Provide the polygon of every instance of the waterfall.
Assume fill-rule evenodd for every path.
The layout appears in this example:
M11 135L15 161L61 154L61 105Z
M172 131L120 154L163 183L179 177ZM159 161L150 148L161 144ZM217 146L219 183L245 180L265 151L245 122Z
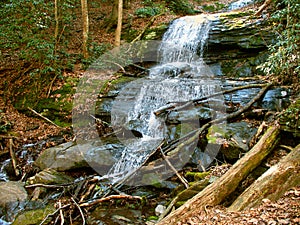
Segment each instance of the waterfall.
M211 82L212 73L204 63L202 58L210 27L210 19L204 15L198 15L196 16L188 16L180 18L172 22L169 28L164 35L159 50L160 63L150 69L149 77L132 82L121 91L115 101L112 110L112 124L117 127L125 125L129 129L136 130L143 134L143 138L137 138L122 141L126 146L120 158L108 173L107 177L110 177L113 183L117 182L133 173L136 168L140 167L150 153L162 142L165 137L166 131L166 125L163 118L156 117L153 112L163 106L170 102L185 101L208 95L215 92L218 87L215 83Z
M195 57L201 59L203 55L204 48L207 40L211 21L206 16L201 14L196 16L188 16L180 18L174 21L164 35L161 43L160 50L162 56L161 63L163 64L177 62L191 62L195 61ZM199 53L199 56L196 55Z

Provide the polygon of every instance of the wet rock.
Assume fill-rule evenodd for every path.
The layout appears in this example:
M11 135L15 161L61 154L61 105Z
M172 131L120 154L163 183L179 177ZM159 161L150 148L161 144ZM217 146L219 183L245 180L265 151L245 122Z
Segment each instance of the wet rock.
M160 204L156 206L155 211L156 216L159 216L165 212L166 208L166 206L162 205L161 206Z
M184 110L176 111L172 111L168 114L166 122L170 124L177 124L181 122L192 121L197 121L199 124L199 121L206 121L211 119L214 115L215 114L213 110L209 108L203 107L195 107L197 108L193 108Z
M27 211L20 213L12 224L13 225L24 225L39 224L43 221L46 216L55 212L56 210L54 206L50 205L43 208L32 210ZM51 218L48 219L51 220Z
M62 172L58 172L55 170L51 168L48 168L38 173L34 176L29 178L28 181L31 184L41 183L42 184L63 184L72 182L74 179L71 177L67 175Z
M257 129L252 127L246 122L235 122L237 123L223 124L219 124L213 125L208 129L207 139L209 144L219 146L220 151L225 157L229 161L234 161L240 158L242 154L246 153L249 149L248 145L250 141L255 134Z
M38 157L34 164L42 170L47 168L51 168L57 171L64 171L81 168L90 167L97 168L97 172L101 170L106 173L114 163L116 161L115 156L121 150L119 149L124 147L120 144L108 144L104 141L95 141L91 141L84 143L77 144L73 142L69 142L58 146L47 149Z
M108 210L104 207L103 206L99 206L93 211L88 219L88 222L95 221L100 221L102 222L96 224L118 224L122 225L129 224L143 224L141 211L125 208L127 209L121 208L111 208ZM93 223L88 223L91 224Z
M23 209L26 201L28 197L28 195L24 187L24 183L12 181L8 181L10 182L0 182L0 191L1 195L0 202L0 217L4 216L5 221L12 221L18 212L18 211Z

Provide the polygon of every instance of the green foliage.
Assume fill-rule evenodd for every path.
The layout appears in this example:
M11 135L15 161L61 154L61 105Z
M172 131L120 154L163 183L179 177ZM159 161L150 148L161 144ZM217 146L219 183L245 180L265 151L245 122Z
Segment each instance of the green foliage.
M157 7L153 6L155 7L145 6L147 7L139 8L135 11L135 13L138 17L142 17L144 18L154 16L160 14L162 11L160 7Z
M25 64L29 65L28 73L32 76L43 78L41 77L45 75L57 75L61 74L61 71L70 67L68 59L65 55L67 44L68 44L64 35L68 35L68 25L73 18L71 11L67 12L75 6L75 1L73 0L64 1L60 6L59 10L62 15L60 19L60 33L59 40L55 40L54 35L55 20L54 17L54 5L52 1L32 0L11 0L10 3L2 4L0 10L1 20L2 26L0 26L0 41L1 49L10 52L14 52L13 57L18 60L22 60Z
M300 32L300 23L299 19L300 15L300 4L298 0L285 0L281 1L277 1L276 10L272 15L272 19L274 30L277 34L277 39L275 44L269 46L270 55L266 62L258 67L264 71L267 75L275 75L278 79L278 81L284 83L289 84L298 82L300 77L299 73L300 71L300 55L299 51L300 37L299 30Z
M187 1L185 0L166 0L166 2L168 6L174 13L179 14L194 14L195 12L192 5Z
M225 5L221 3L217 2L216 2L212 4L204 5L202 6L203 10L209 12L215 12L225 8Z

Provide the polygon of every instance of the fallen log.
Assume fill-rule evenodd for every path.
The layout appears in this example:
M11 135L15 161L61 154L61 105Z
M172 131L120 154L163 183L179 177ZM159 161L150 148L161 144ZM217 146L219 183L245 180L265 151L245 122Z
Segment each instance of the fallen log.
M241 181L245 179L248 174L259 165L264 158L271 152L278 141L278 136L280 132L279 126L271 126L266 132L255 146L238 161L234 164L232 168L225 173L221 178L210 185L191 199L189 200L183 205L163 219L157 223L161 225L168 224L175 224L182 219L190 217L196 211L200 210L204 210L206 206L212 206L220 204L223 200L237 188Z
M300 169L300 143L298 146L277 164L273 166L269 169L251 185L232 203L228 210L231 211L239 211L257 206L261 203L264 198L274 201L278 200L283 194L291 188L296 186L300 184L300 175L299 177Z

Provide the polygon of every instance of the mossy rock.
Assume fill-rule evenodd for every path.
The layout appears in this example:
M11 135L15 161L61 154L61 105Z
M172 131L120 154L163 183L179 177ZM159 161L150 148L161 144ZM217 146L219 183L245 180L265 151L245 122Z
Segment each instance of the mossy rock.
M17 217L12 224L13 225L26 225L39 224L43 221L46 216L55 212L56 210L54 206L50 205L49 205L44 208L27 211L23 212L17 216ZM48 222L50 222L51 218L50 217ZM45 222L47 222L46 220Z
M36 111L42 115L46 117L58 125L63 127L71 125L71 118L73 103L72 97L75 93L77 84L79 80L76 78L69 77L65 80L64 84L61 88L54 91L50 94L49 98L40 98L40 95L36 95L36 93L30 92L26 92L26 94L19 96L14 105L17 109L22 111L27 110L28 107L32 108ZM26 112L31 114L30 110Z

